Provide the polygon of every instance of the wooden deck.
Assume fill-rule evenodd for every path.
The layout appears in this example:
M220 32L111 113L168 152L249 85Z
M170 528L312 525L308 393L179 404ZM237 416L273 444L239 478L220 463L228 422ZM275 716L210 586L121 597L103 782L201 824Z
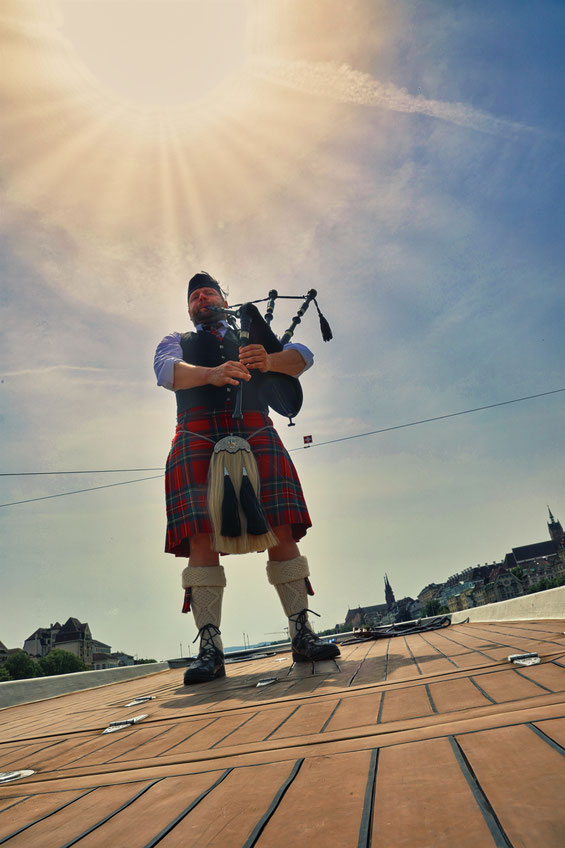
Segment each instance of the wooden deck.
M460 624L429 633L343 646L338 668L333 662L292 668L289 654L228 665L227 678L189 688L183 687L181 669L0 711L0 771L34 769L35 775L0 787L0 845L46 848L106 846L198 846L279 848L283 846L399 848L421 846L564 848L565 839L565 620ZM507 662L508 654L538 651L542 664L521 669ZM102 734L109 722L146 713L149 717L125 730ZM134 697L153 694L155 699L135 707L125 707ZM275 684L257 688L259 679L277 677Z

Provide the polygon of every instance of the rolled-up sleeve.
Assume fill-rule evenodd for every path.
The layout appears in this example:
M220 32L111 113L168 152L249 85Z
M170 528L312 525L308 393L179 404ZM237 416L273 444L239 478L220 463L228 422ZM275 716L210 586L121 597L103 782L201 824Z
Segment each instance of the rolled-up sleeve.
M174 332L165 337L159 344L156 350L154 358L154 369L158 385L173 391L174 379L174 366L176 362L184 361L180 341L180 333Z
M296 350L300 353L306 363L305 366L299 374L297 375L298 377L305 373L313 364L314 356L311 350L304 345L299 343L289 343L284 345L283 350L291 349Z

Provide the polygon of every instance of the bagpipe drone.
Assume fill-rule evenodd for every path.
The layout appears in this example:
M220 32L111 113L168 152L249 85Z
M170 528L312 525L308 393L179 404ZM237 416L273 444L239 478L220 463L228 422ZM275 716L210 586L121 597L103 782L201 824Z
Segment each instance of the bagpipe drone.
M320 311L316 300L317 290L311 289L305 296L282 296L274 289L269 292L268 298L235 305L231 308L217 307L209 307L211 311L223 314L234 330L238 332L241 347L251 344L261 344L269 354L282 351L292 338L296 328L312 301L318 312L323 341L329 341L333 338L329 324ZM260 384L259 391L262 400L279 414L289 418L289 426L294 426L292 420L302 408L303 396L299 380L295 377L275 372L255 375ZM274 312L275 302L278 297L286 299L302 299L304 302L293 319L291 325L279 340L270 327ZM237 420L242 418L242 402L244 382L240 381L233 414L233 418ZM255 303L268 302L266 313L263 319ZM240 324L239 333L233 322L233 318L239 318Z
M259 499L259 474L249 441L233 433L215 444L210 464L208 484L208 506L213 529L213 546L215 550L226 553L241 553L264 550L277 544L278 540L268 523ZM272 289L266 298L229 307L207 307L225 319L239 336L241 348L251 344L261 344L269 354L281 352L290 341L310 304L314 303L318 313L323 341L332 340L332 332L316 301L317 291L313 289L303 296L285 296ZM289 426L294 426L292 419L299 413L303 400L302 389L298 378L275 372L258 373L253 376L258 385L260 400L281 415L289 418ZM270 327L277 298L304 300L289 328L279 340ZM243 419L242 403L245 381L240 381L232 415L234 426ZM255 304L267 301L266 313L263 318ZM240 326L238 330L235 320L239 319Z

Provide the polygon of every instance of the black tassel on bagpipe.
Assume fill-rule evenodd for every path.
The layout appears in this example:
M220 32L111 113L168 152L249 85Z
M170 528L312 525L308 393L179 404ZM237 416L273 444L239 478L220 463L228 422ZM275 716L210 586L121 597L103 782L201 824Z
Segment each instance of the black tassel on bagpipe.
M313 301L316 307L318 313L323 341L326 342L330 341L333 337L331 329L328 322L321 312L318 305L317 300L313 297Z

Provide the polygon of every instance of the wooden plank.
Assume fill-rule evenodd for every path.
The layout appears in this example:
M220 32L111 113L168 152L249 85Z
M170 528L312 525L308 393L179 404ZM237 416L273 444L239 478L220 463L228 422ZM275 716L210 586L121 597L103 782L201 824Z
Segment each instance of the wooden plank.
M502 826L513 844L531 848L563 848L565 831L565 811L563 787L565 780L565 757L543 741L527 726L517 725L461 735L457 739L480 785Z
M564 647L563 640L558 638L552 638L549 634L538 632L531 628L520 628L508 626L502 622L494 623L487 627L483 624L477 626L477 635L480 633L486 634L487 638L498 639L499 642L503 644L517 647L523 650L536 650L540 649L544 653L553 652L559 647Z
M261 834L258 844L261 848L280 848L285 845L307 846L311 848L327 848L331 846L356 846L359 832L370 760L370 750L329 757L316 757L306 760Z
M371 656L364 660L352 681L352 686L360 686L373 683L378 683L383 682L388 679L388 659L384 656Z
M54 814L32 825L10 839L10 848L30 848L30 846L41 846L41 848L58 848L82 832L90 825L119 807L138 793L147 783L102 787L83 795ZM18 827L22 826L18 821Z
M80 756L80 752L89 744L99 747L108 742L108 736L103 740L99 738L93 740L89 737L78 737L74 735L68 738L64 738L59 741L51 740L46 743L40 744L36 751L29 751L24 759L17 765L22 768L31 768L35 770L45 770L63 766Z
M464 648L468 651L476 654L476 665L484 665L486 660L492 662L496 661L508 654L508 651L495 642L488 641L482 638L478 638L472 634L458 629L454 634L451 630L448 635L445 631L442 635L447 645L451 644L460 648ZM449 656L449 647L445 651Z
M53 745L54 742L47 740L38 740L34 742L17 746L3 747L0 751L0 771L8 771L20 768L27 768L28 766L22 764L28 762L28 759L42 750Z
M467 671L472 669L479 668L496 664L496 661L490 658L471 650L467 649L456 654L456 653L451 654L457 663L457 669L461 671Z
M434 674L440 672L450 673L457 668L456 662L447 654L436 645L428 636L432 636L433 632L429 634L416 634L407 636L406 641L421 670L424 675Z
M145 741L152 739L163 731L163 727L151 725L144 727L134 727L105 735L100 732L84 746L77 748L76 754L80 759L69 757L63 767L79 762L81 766L87 767L93 765L106 763L119 756L122 752L127 751L140 745Z
M459 767L447 738L395 746L380 750L375 790L372 848L413 848L417 846L439 848L495 848L496 844L483 817L466 780Z
M133 761L155 757L167 752L208 726L218 720L211 716L203 719L189 719L178 720L176 724L171 726L160 727L160 723L155 725L156 734L135 746L131 744L121 752L111 758L111 762Z
M234 731L216 746L220 748L223 746L244 745L263 740L270 736L297 708L294 704L271 710L262 710L242 726Z
M381 722L383 723L401 720L415 717L431 715L433 712L424 684L398 690L389 690L384 693L381 717Z
M324 729L324 732L330 732L336 730L341 730L349 728L376 724L382 697L382 692L377 692L360 695L342 700L335 712Z
M429 691L434 704L439 713L447 712L475 707L485 706L491 703L467 678L460 678L456 680L436 683L429 682Z
M9 834L27 825L77 799L88 790L82 789L69 790L71 791L53 792L26 796L17 806L11 807L10 801L5 804L10 809L4 809L0 815L0 839L4 839ZM28 845L33 844L28 841Z
M538 665L520 669L520 674L524 677L542 685L553 692L561 692L565 691L565 668L552 663L545 663Z
M214 771L195 775L164 779L153 786L133 803L81 839L78 844L83 848L117 847L142 848L152 840L216 781L221 772ZM207 844L197 842L187 844ZM246 806L239 803L240 808ZM166 844L159 841L159 845Z
M186 846L207 846L207 848L241 848L259 819L266 813L278 790L291 773L292 763L287 762L260 766L250 769L235 769L158 843L159 848L186 848Z
M23 798L12 798L8 799L4 799L3 801L0 801L0 813L4 811L9 807L13 806L16 804L21 803L27 799Z
M224 737L239 727L250 718L255 713L251 712L246 712L223 716L217 720L167 751L168 756L172 755L177 756L191 752L207 750L216 744Z
M283 723L269 738L271 740L283 739L289 737L314 734L319 733L337 705L337 700L328 700L313 704L305 704L300 706L298 710L292 713L288 720Z
M386 680L391 681L410 678L421 678L421 673L418 667L410 653L404 639L401 637L390 638L390 643L388 653L388 662Z
M543 721L534 722L535 726L539 728L543 733L547 735L565 749L565 717L561 717L563 718L551 719Z
M480 674L473 676L477 684L492 698L498 703L502 703L513 700L540 696L539 695L542 690L537 686L519 674L513 669L503 670L496 672Z
M469 653L469 649L466 645L462 645L456 640L460 632L458 626L456 626L427 633L421 637L427 641L433 646L438 648L443 653L447 656L457 659L459 654ZM448 632L453 636L447 636Z

